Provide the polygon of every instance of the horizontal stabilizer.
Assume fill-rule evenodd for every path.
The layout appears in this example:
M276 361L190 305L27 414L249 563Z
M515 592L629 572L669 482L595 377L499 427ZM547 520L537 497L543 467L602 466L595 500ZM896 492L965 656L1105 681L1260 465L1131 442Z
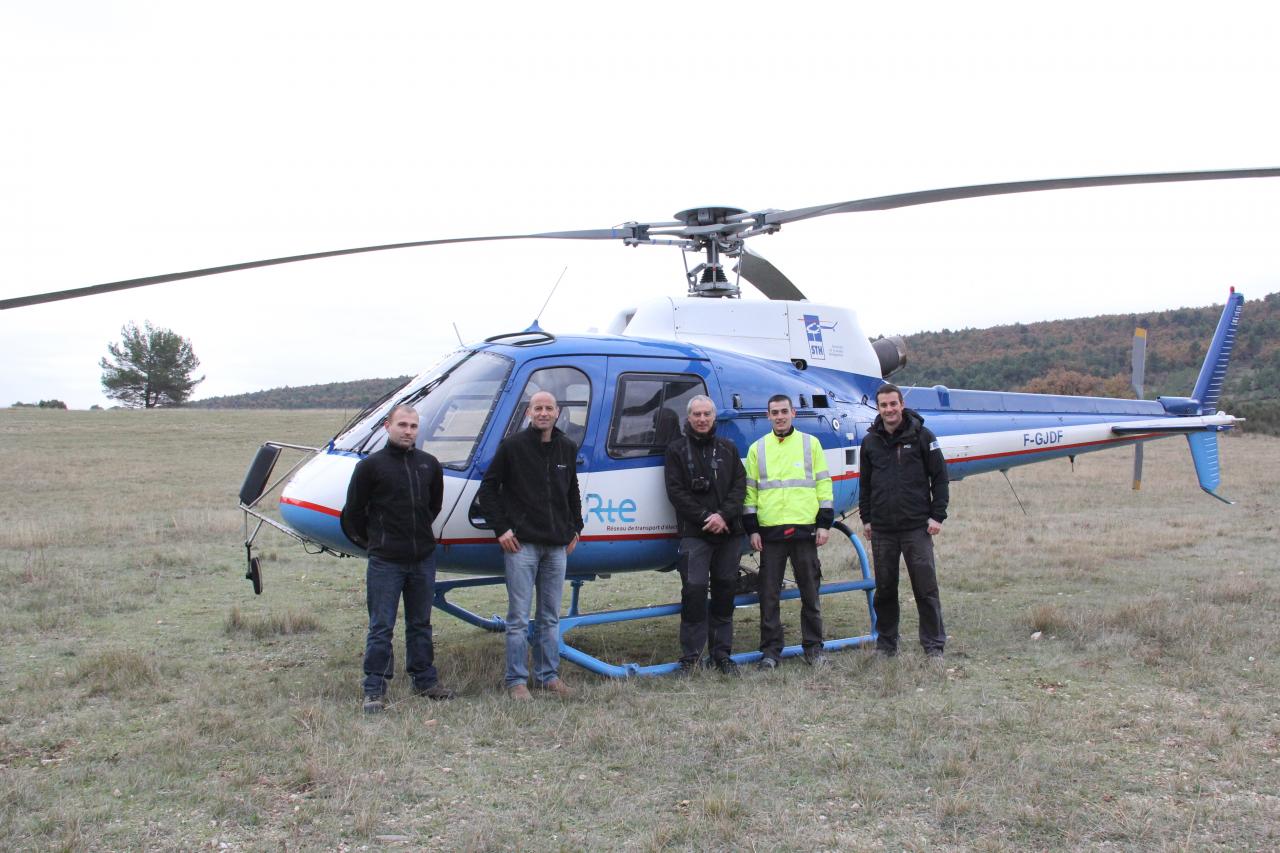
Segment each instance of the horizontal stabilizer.
M1110 430L1116 435L1170 434L1208 432L1215 432L1221 429L1233 427L1237 423L1243 420L1227 414L1219 413L1211 415L1126 421L1112 423Z
M1190 434L1206 430L1205 426L1172 424L1173 425L1141 426L1117 425L1111 428L1112 433L1118 435L1132 435L1157 433L1162 434Z

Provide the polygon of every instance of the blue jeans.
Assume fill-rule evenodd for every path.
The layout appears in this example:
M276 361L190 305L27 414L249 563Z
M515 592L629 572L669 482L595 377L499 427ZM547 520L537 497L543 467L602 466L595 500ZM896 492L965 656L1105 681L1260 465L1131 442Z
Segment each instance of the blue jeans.
M401 596L404 600L406 656L406 671L416 689L426 689L437 683L430 619L434 592L436 563L434 554L422 561L402 563L369 556L367 572L367 600L369 615L369 626L365 651L363 688L365 695L383 695L394 671L393 634Z
M559 619L566 568L565 547L524 542L517 553L503 553L508 597L508 608L505 624L506 668L504 681L507 688L527 682L529 675L526 660L529 642L528 629L530 608L535 590L537 601L534 625L533 665L536 682L543 686L558 677L559 653Z

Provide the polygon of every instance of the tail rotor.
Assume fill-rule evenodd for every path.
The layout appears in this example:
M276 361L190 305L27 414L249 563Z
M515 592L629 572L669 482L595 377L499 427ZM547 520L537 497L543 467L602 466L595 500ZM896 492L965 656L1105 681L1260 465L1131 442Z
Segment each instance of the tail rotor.
M1131 385L1137 399L1143 399L1143 391L1145 367L1145 357L1147 334L1147 329L1139 325L1135 329L1133 341ZM1143 442L1137 441L1135 445L1133 482L1132 487L1135 492L1141 488L1143 462Z

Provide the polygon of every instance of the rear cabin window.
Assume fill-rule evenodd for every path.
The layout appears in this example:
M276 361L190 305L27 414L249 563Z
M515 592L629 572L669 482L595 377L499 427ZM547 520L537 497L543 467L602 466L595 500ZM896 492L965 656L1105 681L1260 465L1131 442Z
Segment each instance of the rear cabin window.
M671 440L679 435L689 400L698 395L706 395L706 385L700 377L682 374L647 374L623 374L620 378L609 432L608 453L615 458L631 458L663 454Z

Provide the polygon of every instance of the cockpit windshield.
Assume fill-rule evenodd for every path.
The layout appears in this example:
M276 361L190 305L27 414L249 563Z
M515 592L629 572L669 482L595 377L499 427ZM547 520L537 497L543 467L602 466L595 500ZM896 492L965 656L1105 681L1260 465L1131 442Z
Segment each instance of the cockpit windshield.
M411 405L418 411L420 420L418 446L437 457L444 467L465 470L496 404L499 393L504 386L513 364L509 358L489 352L461 350L452 354L441 363L374 406L350 428L339 435L334 442L335 449L366 453L378 450L385 444L386 434L381 425L392 407L399 404Z

